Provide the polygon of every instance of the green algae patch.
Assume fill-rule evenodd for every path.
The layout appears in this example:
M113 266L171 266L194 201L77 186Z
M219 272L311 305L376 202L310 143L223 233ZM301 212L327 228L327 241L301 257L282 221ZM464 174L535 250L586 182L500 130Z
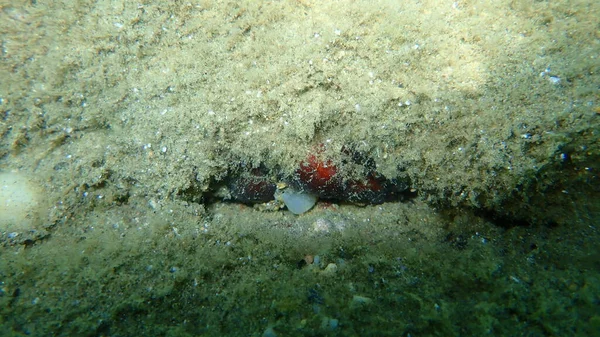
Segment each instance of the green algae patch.
M49 331L55 334L174 334L179 335L260 333L268 327L281 334L311 335L332 330L342 334L379 335L414 333L434 335L441 331L446 335L494 333L505 335L526 332L589 331L588 320L594 320L594 296L600 285L590 272L596 263L586 258L596 237L586 225L568 229L522 228L501 229L480 218L465 213L433 215L425 204L385 204L380 206L348 209L342 214L320 207L301 217L270 212L256 218L256 211L234 205L224 205L210 210L214 216L212 222L201 216L195 222L181 221L175 211L157 212L150 223L139 217L140 226L97 225L80 234L74 243L67 234L58 232L46 242L26 249L4 247L2 301L3 324L14 331L43 335ZM122 211L121 207L106 219L91 212L85 220L95 219L110 225ZM327 231L313 225L324 218L333 226ZM580 325L563 324L577 318ZM589 302L576 301L591 294ZM568 246L570 259L562 259ZM512 324L516 316L524 323ZM559 237L565 246L554 244ZM63 322L65 316L78 318ZM368 217L378 211L377 219ZM248 220L240 223L239 215ZM307 264L306 255L313 257Z
M599 213L597 176L600 153L598 83L598 4L587 1L539 2L342 1L338 2L292 1L159 2L80 1L15 3L0 2L0 29L3 33L0 72L0 170L34 177L44 194L36 231L23 231L17 240L7 230L0 233L0 333L8 335L263 335L461 335L595 335L598 326L597 223ZM387 178L409 183L415 199L376 206L322 203L300 216L292 215L276 204L248 206L227 202L226 180L240 168L261 169L272 184L287 180L324 143L321 157L339 167L349 161L353 166L340 171L342 181L354 181L367 164ZM347 158L348 147L365 156L365 164Z

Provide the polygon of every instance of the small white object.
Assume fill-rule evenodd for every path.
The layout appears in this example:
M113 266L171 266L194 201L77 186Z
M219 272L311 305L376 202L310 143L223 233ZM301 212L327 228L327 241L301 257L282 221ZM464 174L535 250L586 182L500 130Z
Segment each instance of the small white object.
M561 81L561 79L557 76L551 76L547 79L553 84L555 84L555 85L560 83Z
M263 332L262 337L277 337L277 335L273 328L271 327L269 327Z
M19 233L36 228L41 223L41 211L43 208L43 192L36 182L25 175L14 172L0 172L0 232L17 233L16 235L9 234L9 236L16 237Z
M287 188L283 194L282 193L282 198L289 211L295 214L300 214L304 213L312 208L315 204L318 199L315 195L306 192L300 191L296 191L291 188Z

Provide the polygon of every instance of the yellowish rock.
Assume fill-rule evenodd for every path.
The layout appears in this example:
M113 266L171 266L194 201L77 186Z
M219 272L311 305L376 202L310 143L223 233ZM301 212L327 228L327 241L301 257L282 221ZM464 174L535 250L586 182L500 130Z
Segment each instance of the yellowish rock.
M336 274L338 269L338 266L334 263L329 263L326 267L322 272L323 275L328 276L332 276Z

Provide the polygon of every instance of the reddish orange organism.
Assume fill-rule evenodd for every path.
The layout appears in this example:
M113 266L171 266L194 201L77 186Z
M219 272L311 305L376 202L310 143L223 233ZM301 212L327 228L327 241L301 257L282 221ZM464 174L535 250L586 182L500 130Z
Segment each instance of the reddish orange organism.
M323 199L338 200L365 203L380 203L390 199L396 198L398 193L403 192L406 188L395 181L391 181L376 172L375 162L363 153L354 151L349 147L345 147L341 150L347 158L338 164L323 156L324 144L319 144L313 153L310 153L297 170L295 179L299 187ZM362 164L364 168L363 176L358 176L353 179L343 178L338 166L350 162L354 165Z
M303 188L322 197L336 197L342 189L342 181L339 174L338 168L331 159L323 159L321 155L323 151L323 144L319 145L314 153L309 154L307 158L301 163L299 168L296 172L298 181Z
M277 178L290 185L293 189L308 193L325 200L345 201L349 202L377 204L390 200L397 200L402 199L404 195L410 196L415 193L408 193L408 183L395 179L390 180L377 172L375 161L366 153L356 151L350 146L343 147L339 162L324 155L324 143L316 146L299 165L294 176L289 179L281 176ZM245 203L255 203L266 202L273 199L277 187L274 181L277 174L262 166L257 169L242 168L236 171L237 175L228 181L229 191L232 199ZM346 169L343 165L353 165L353 168L362 166L362 172L355 172L353 176L344 176L343 172L351 171Z
M300 167L297 171L300 179L305 182L317 186L323 186L329 184L333 180L334 180L338 172L337 166L330 160L322 161L314 154L310 154L306 160L300 164Z

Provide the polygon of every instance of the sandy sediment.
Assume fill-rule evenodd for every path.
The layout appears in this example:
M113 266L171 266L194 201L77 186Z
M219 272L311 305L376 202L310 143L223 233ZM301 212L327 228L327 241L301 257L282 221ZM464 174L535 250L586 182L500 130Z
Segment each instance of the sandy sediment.
M2 126L4 166L27 169L65 184L67 180L79 186L107 185L126 193L133 181L138 194L155 194L162 198L187 192L195 194L206 193L238 164L267 167L289 175L317 144L328 142L327 156L335 160L347 143L372 156L379 172L390 178L409 179L421 197L436 205L473 207L529 220L556 220L554 216L533 212L523 207L545 194L566 201L560 191L595 179L592 165L598 161L598 100L593 88L598 71L597 48L587 40L596 33L591 12L570 16L544 4L517 7L476 4L445 5L433 12L426 3L398 5L382 2L375 6L360 2L344 5L295 2L275 4L128 4L109 6L99 3L84 12L78 5L63 10L35 7L4 6L4 47L2 108L5 116ZM569 25L577 24L577 34L564 31Z

